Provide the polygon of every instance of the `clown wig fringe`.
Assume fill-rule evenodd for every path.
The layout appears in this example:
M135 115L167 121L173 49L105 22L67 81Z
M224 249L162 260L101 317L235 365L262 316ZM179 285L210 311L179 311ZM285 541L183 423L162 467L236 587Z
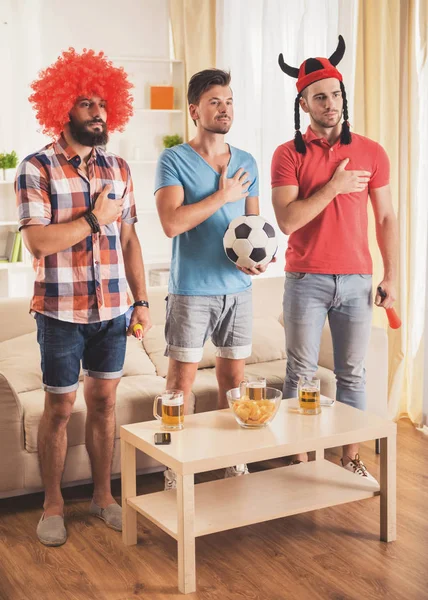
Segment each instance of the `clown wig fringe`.
M133 113L132 104L133 99L129 91L134 86L129 81L123 68L115 68L111 61L107 60L103 52L97 54L92 50L84 49L82 54L78 54L72 47L68 51L64 51L55 63L39 73L39 78L30 85L34 92L29 98L36 112L36 117L43 128L42 132L53 138L58 137L69 120L69 113L79 97L87 97L98 96L106 101L109 133L116 130L123 131L126 124Z

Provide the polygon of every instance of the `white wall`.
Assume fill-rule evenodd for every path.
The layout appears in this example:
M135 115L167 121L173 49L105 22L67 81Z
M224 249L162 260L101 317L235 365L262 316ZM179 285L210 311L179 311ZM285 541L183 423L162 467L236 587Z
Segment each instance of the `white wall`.
M76 0L66 3L55 0L0 0L0 44L2 92L0 96L0 151L16 149L21 159L50 141L37 132L39 128L28 100L31 90L29 85L37 76L38 71L55 61L62 51L72 46L79 52L85 47L104 52L109 56L125 56L170 57L169 36L168 0L106 0Z

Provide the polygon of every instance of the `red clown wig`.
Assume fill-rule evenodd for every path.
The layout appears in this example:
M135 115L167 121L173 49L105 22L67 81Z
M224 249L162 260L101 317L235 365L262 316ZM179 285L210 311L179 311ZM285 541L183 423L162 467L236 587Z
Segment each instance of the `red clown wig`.
M38 79L30 85L34 92L29 98L36 112L37 119L43 128L43 133L55 138L59 136L69 119L69 113L78 98L97 96L105 100L107 108L109 133L117 130L122 131L133 113L132 104L133 99L129 91L133 86L129 81L123 68L114 67L111 61L107 60L103 52L97 54L92 50L84 49L82 54L78 54L72 47L68 51L64 51L55 63L40 73Z

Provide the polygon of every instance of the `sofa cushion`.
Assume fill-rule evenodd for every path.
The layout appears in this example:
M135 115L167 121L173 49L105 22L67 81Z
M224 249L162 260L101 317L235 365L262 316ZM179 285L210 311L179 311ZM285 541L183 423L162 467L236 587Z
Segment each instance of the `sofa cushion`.
M35 331L0 343L0 370L5 376L14 389L18 394L32 390L41 389L42 385L41 363L39 348Z
M253 335L252 352L251 356L246 359L246 364L250 364L280 360L285 358L285 347L284 332L283 328L275 317L253 318ZM143 344L151 360L155 365L157 374L166 378L168 366L168 358L164 356L165 346L164 331L164 327L160 325L155 325L148 333L143 340ZM203 357L199 365L199 369L211 368L215 366L216 358L216 349L211 340L208 340L204 347Z
M153 419L153 401L156 395L162 392L165 387L165 380L157 376L149 375L124 377L117 388L116 417L116 437L118 438L121 425ZM25 447L28 452L37 452L37 433L44 406L44 394L43 389L23 393L19 396L24 414ZM83 393L83 385L79 385L77 392L75 405L67 427L68 447L85 444L85 432L86 408Z
M133 336L129 336L127 339L127 345L123 373L123 377L142 375L156 375L156 370L154 365L148 356L141 342Z
M42 378L40 362L40 353L36 331L0 343L0 370L8 380L18 394L42 388ZM156 375L156 371L141 343L134 337L128 337L124 368L124 377L139 375ZM83 379L82 372L79 380Z

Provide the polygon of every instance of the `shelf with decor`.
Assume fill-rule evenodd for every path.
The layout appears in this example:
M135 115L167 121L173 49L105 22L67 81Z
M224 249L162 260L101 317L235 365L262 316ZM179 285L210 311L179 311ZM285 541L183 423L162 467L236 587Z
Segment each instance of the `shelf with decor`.
M136 230L140 240L148 279L150 282L150 270L169 267L172 243L165 235L160 224L153 195L155 171L158 157L164 149L163 138L176 136L179 144L185 137L187 103L186 98L186 85L183 61L160 57L123 56L111 58L116 66L123 67L134 86L132 92L134 96L134 114L123 133L111 135L108 149L127 161L131 169L139 221L136 225Z
M18 231L19 226L14 187L14 182L16 171L16 167L9 167L6 174L7 180L3 180L4 174L0 168L0 215L0 297L22 297L31 295L34 278L31 258L27 250L23 247L21 235Z

